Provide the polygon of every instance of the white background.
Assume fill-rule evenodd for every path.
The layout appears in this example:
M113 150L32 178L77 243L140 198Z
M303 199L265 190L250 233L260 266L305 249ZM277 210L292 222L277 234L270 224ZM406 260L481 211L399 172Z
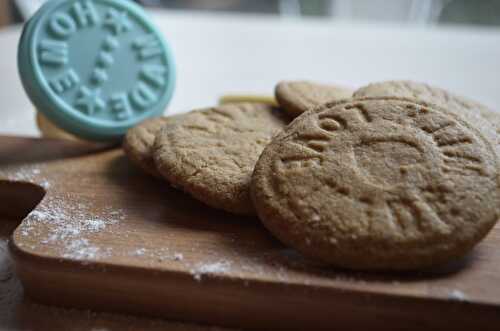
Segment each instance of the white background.
M500 29L425 26L358 23L313 19L285 19L274 16L264 17L216 14L194 14L190 12L159 12L152 13L154 19L172 46L176 58L178 75L177 88L167 112L175 113L215 104L220 96L226 93L261 93L271 95L276 82L285 79L306 79L343 84L348 86L357 87L370 82L391 79L409 79L433 84L470 97L500 110ZM34 111L22 88L17 74L16 61L17 44L20 34L20 27L0 31L0 134L38 135L34 120Z

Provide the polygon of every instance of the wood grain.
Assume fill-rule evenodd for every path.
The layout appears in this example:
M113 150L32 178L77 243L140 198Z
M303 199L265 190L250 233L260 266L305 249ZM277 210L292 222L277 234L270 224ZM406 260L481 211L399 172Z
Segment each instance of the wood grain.
M247 328L320 328L363 327L393 329L404 327L412 329L459 327L473 329L497 329L500 324L500 231L498 226L467 258L439 269L416 273L382 274L352 272L322 267L283 246L268 234L256 218L244 218L209 209L165 183L144 175L127 161L120 150L100 149L90 145L18 138L0 138L0 193L3 205L16 208L2 207L0 211L22 215L29 206L41 201L16 230L10 245L18 273L29 296L38 301L51 304L165 317L173 319ZM15 184L15 180L27 181L43 187L43 192L30 186ZM13 203L25 194L27 202L19 207Z
M11 259L8 254L6 243L11 234L20 223L19 219L8 219L0 218L0 331L23 331L27 330L36 331L59 330L76 331L116 330L139 331L158 331L162 330L177 331L205 331L230 330L216 327L186 323L136 316L64 308L44 305L23 298L23 289L18 278L14 272Z

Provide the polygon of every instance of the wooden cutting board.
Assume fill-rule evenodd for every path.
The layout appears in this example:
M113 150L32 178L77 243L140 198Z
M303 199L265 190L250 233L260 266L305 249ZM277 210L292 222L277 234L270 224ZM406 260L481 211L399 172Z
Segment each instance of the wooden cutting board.
M500 329L500 226L496 227L472 253L462 260L439 269L422 272L381 274L353 272L321 267L280 244L261 226L257 218L245 218L213 210L172 188L165 182L148 177L128 162L121 150L61 141L0 137L0 215L11 217L26 217L14 233L10 245L18 272L27 295L40 302L57 305L158 316L173 319L247 328L332 328L353 327L395 329L449 328L455 326L467 329Z

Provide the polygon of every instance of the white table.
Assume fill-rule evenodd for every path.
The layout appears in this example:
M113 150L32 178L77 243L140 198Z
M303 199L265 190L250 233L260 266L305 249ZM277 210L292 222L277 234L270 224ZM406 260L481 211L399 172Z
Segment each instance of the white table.
M476 99L500 111L500 29L449 27L429 27L405 25L376 25L311 19L303 20L286 19L270 16L266 17L157 11L151 14L173 47L176 58L178 74L177 89L168 110L171 114L214 104L219 96L228 92L247 92L271 94L276 82L283 79L307 79L344 84L355 87L369 82L390 79L409 79L427 82ZM38 135L34 120L33 108L24 93L17 74L16 59L17 44L20 34L20 27L0 31L0 134Z
M300 21L286 20L270 17L195 15L191 13L177 13L155 12L154 17L173 47L177 58L178 76L177 90L170 107L171 113L214 104L221 94L229 92L247 92L271 94L277 80L302 78L358 86L373 81L389 79L411 79L429 82L469 96L500 110L500 30L449 28L426 28L411 26L393 26L357 25L314 20ZM0 31L0 134L38 135L34 120L34 111L21 86L16 69L16 50L21 28ZM24 318L44 316L41 321L75 326L74 330L98 330L103 325L112 325L119 329L125 325L129 329L152 330L166 329L189 330L192 327L164 322L135 319L109 315L94 315L72 311L63 314L58 310L46 308L26 308L28 313ZM0 262L5 263L5 240L2 249L0 245ZM12 308L8 302L0 306L0 311ZM0 292L11 289L0 286ZM16 319L9 322L15 325L20 322ZM194 325L193 330L204 329ZM22 330L14 326L10 330Z

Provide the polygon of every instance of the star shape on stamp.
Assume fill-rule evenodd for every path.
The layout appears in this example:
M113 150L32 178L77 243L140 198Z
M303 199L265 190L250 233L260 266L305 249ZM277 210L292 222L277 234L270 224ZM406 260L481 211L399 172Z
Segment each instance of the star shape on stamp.
M132 23L129 19L127 12L123 11L119 11L115 9L111 8L107 11L104 22L104 27L109 27L115 35L129 31L132 27Z
M105 106L105 101L100 97L101 92L99 89L95 90L91 90L84 86L79 89L79 96L75 103L75 105L84 111L87 115L93 115L97 111L102 110Z

